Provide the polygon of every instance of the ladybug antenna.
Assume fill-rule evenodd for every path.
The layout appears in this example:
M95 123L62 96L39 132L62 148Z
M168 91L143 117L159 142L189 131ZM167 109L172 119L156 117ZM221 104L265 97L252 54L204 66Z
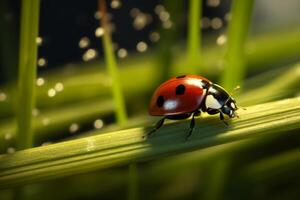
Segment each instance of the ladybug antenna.
M233 89L232 93L231 91L231 96L233 96L239 91L241 87L238 85Z

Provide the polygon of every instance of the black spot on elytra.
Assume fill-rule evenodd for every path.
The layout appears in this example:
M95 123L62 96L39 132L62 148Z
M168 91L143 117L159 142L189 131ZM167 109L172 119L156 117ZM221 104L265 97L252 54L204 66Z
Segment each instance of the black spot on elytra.
M156 103L158 107L162 107L164 103L164 97L163 96L159 96L157 99Z
M178 79L186 77L186 75L182 75L180 76L175 77Z
M176 89L176 95L180 95L184 94L185 90L185 86L182 84L181 84L177 86Z

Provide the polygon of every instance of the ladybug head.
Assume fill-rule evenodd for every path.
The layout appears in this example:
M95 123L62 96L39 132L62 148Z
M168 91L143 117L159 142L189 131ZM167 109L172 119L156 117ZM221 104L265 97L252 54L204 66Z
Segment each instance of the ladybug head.
M231 97L229 97L229 98L226 102L221 108L222 113L226 114L227 115L231 118L233 118L237 116L235 112L237 110L236 101Z
M219 112L223 112L222 113L227 115L232 118L236 117L237 116L235 112L237 109L236 102L225 89L220 86L216 84L212 84L209 88L207 94L206 100L205 101L205 105L206 109L209 114L215 114Z

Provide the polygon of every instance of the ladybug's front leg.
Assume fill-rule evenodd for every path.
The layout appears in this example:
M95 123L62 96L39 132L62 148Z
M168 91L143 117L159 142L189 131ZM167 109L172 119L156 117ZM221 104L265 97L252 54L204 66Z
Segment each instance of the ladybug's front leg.
M225 119L223 114L220 110L220 120L222 120L225 125L228 126L230 125L225 121Z
M147 135L148 137L155 132L163 125L166 118L167 117L163 117L163 118L159 120L156 124L154 129L147 133ZM142 136L145 137L147 136Z
M200 115L200 111L198 110L193 113L190 125L190 128L188 133L186 137L186 141L192 134L192 132L195 126L195 116L199 116Z

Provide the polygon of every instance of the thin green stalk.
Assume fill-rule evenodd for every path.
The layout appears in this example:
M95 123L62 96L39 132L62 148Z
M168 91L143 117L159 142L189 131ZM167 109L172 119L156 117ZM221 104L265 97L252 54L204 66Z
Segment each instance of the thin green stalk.
M125 125L126 121L127 121L127 117L124 99L122 92L120 81L120 77L116 62L115 56L113 50L111 38L108 21L107 16L106 8L106 4L105 0L99 0L99 10L102 14L101 20L101 24L104 30L104 33L102 38L103 46L104 51L105 61L107 65L108 71L109 74L112 79L112 86L113 98L115 102L116 111L116 115L117 121L121 126Z
M231 144L234 142L243 142L233 151L238 152L245 147L244 141L249 138L260 138L258 141L264 141L276 134L281 134L285 135L290 131L294 131L300 129L300 97L248 107L246 110L239 110L240 119L235 119L231 120L232 127L225 127L220 121L217 116L211 117L200 118L196 120L196 124L195 131L190 140L186 141L186 131L189 125L189 121L183 121L176 123L166 125L153 136L145 141L142 136L146 134L148 128L141 127L102 134L45 146L30 149L17 152L13 154L5 155L0 156L0 188L7 188L33 182L52 179L72 175L118 166L153 158L157 158L167 155L175 155L197 149L206 149L212 146L219 147L223 151L221 144Z
M242 1L238 0L233 0L232 5L231 18L228 27L228 34L227 32L228 43L226 52L224 60L224 70L223 75L221 78L222 85L227 89L230 90L238 85L242 85L246 70L245 49L245 45L248 32L250 26L250 22L254 0L246 0Z
M32 146L33 144L32 115L32 111L35 105L35 86L37 67L36 69L37 53L37 48L36 39L38 35L39 11L40 0L29 0L27 1L22 1L21 20L21 34L20 41L19 64L19 82L17 106L17 120L18 130L17 149L24 149Z
M200 52L201 40L201 32L200 23L202 7L202 1L200 0L190 0L189 3L189 8L188 29L187 47L188 51L188 63L192 66L189 66L197 69L201 64L201 56Z

